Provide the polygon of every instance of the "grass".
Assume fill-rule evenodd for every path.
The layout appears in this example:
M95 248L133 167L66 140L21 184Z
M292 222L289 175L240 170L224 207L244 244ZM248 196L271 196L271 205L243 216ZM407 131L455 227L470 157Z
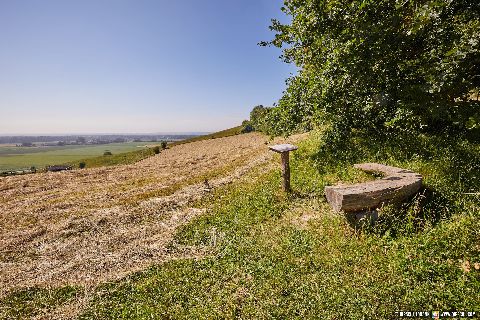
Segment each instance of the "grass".
M137 205L141 202L151 198L168 196L173 194L184 187L200 183L227 175L227 174L233 172L237 168L248 162L248 156L243 156L221 167L212 169L199 176L194 176L190 177L185 180L177 182L173 184L168 187L157 190L149 191L144 193L140 193L136 195L122 201L122 205Z
M78 160L69 162L69 164L73 165L74 167L79 168L81 163L85 163L85 168L91 168L108 166L121 165L131 164L139 161L149 157L155 155L153 148L147 148L128 152L118 153L119 154L114 153L111 155L105 155L94 157L87 158L83 158Z
M0 317L3 319L18 319L31 317L41 315L50 312L56 307L58 307L72 301L77 295L77 288L66 286L68 287L46 289L38 288L32 288L20 291L17 292L9 296L8 300L4 301L0 306Z
M0 171L14 170L18 169L34 167L41 169L48 165L64 164L73 162L78 163L83 159L98 158L102 158L104 163L115 163L118 158L131 158L136 159L140 157L132 156L136 151L140 155L145 155L146 148L138 148L141 143L135 142L127 143L115 143L103 145L85 145L49 147L0 147ZM115 157L114 160L100 157L107 150L111 151ZM91 164L102 162L98 160L90 160ZM130 153L125 157L120 154Z
M181 145L182 144L193 142L219 138L227 137L239 134L243 133L242 132L243 126L238 126L236 127L235 127L224 130L210 134L196 137L184 140L171 143L169 146Z
M115 154L112 156L100 156L92 158L81 159L71 163L76 167L78 167L80 162L84 162L87 168L109 166L116 165L131 164L139 161L154 155L153 149L144 149L125 153ZM240 134L243 127L239 126L233 128L210 134L187 139L171 143L167 146L172 147L183 144L193 142L230 136Z
M134 151L126 153L115 154L112 156L100 156L92 158L81 159L72 163L75 167L79 166L80 162L84 162L87 168L108 166L117 165L131 164L139 161L149 157L155 154L151 148L150 149L146 149ZM167 146L172 147L183 144L193 142L230 136L240 134L242 127L240 126L207 135L200 136L179 141L171 143Z
M374 141L355 136L346 149L327 152L322 144L322 133L317 133L301 144L291 158L293 194L286 195L280 191L281 181L278 169L217 190L196 205L208 208L208 213L193 220L178 231L169 249L172 253L186 245L209 247L211 254L201 259L180 259L160 264L115 282L102 285L97 290L80 319L149 319L268 318L299 319L309 318L332 319L396 319L395 310L447 310L480 311L480 269L480 241L479 198L463 194L479 187L480 167L479 146L458 140L445 140L419 136L406 150L392 142ZM385 207L376 226L360 228L350 224L343 215L333 213L323 198L323 187L340 181L352 183L372 178L352 168L352 163L361 161L375 161L416 170L425 177L425 188L422 194L399 207ZM0 302L9 306L13 312L22 308L25 303L41 305L42 299L23 301L14 293Z
M142 143L136 142L131 142L127 143L114 143L105 145L91 146L70 146L38 147L17 147L9 145L0 146L0 171L18 170L33 167L41 169L49 165L67 164L71 164L78 168L81 162L85 163L86 168L131 164L152 156L154 153L151 148L137 148ZM241 133L242 126L238 126L233 128L206 135L191 138L169 144L170 148L177 145L193 142L231 136ZM110 151L114 154L111 156L104 156L105 149Z

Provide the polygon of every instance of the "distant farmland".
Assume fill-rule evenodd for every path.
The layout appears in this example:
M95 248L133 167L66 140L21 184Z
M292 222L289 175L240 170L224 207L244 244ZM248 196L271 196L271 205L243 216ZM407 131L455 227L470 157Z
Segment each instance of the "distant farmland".
M105 151L109 150L113 155L142 149L146 148L146 145L151 145L160 144L157 142L128 142L124 143L116 143L97 145L75 145L59 146L37 147L19 147L4 145L0 145L0 171L17 170L34 166L38 169L41 169L48 165L62 164L66 163L94 157L102 156Z

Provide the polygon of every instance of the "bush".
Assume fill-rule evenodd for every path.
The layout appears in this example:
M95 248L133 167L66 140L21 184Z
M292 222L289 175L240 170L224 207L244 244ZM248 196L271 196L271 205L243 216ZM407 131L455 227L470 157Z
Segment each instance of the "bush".
M269 114L272 108L268 107L264 107L263 105L256 105L250 113L250 120L242 122L242 133L245 133L253 131L258 131L266 133L271 133L270 127L270 123L266 120L268 120Z
M162 141L161 143L161 147L162 149L166 149L167 147L167 142L166 141Z
M153 150L155 154L159 154L160 152L160 147L159 146L155 146L154 148L153 146Z
M112 152L108 150L106 150L103 155L106 156L111 156L112 154Z
M80 162L79 164L79 168L82 169L86 167L86 163L84 162Z
M477 92L480 86L479 69L479 47L476 38L480 30L478 19L479 2L468 0L463 1L433 0L422 1L420 5L415 2L403 2L386 0L376 1L318 1L314 0L296 1L285 0L281 10L292 18L288 25L274 19L271 28L276 32L274 40L260 44L283 48L283 57L286 62L293 63L299 68L298 73L287 80L287 89L274 111L267 116L269 125L276 133L287 134L303 129L330 124L341 136L353 129L365 130L375 136L383 132L461 133L472 129L480 112L480 104L471 98L473 92Z
M254 129L250 121L246 120L245 120L242 122L242 126L241 133L248 133L254 131Z

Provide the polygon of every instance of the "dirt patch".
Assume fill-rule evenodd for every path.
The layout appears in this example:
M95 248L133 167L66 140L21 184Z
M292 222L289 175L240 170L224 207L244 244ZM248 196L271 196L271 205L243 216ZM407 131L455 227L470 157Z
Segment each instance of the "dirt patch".
M181 145L163 151L159 154L132 165L0 178L0 297L15 289L36 286L80 285L91 287L103 282L121 278L130 273L143 269L152 264L183 257L201 256L205 251L201 248L192 248L172 254L167 248L177 227L203 213L205 209L193 208L189 205L204 196L213 189L232 182L243 176L253 168L261 166L270 161L274 155L266 147L267 137L253 133L229 137L202 141ZM297 135L288 141L293 141L303 138ZM210 178L205 183L204 177Z

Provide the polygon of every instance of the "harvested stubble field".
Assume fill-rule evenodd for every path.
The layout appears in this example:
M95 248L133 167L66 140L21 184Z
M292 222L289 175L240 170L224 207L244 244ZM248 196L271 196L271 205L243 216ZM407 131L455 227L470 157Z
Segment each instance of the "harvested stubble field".
M88 288L104 282L114 280L152 264L176 258L203 255L202 248L187 248L169 253L168 246L177 227L203 212L201 208L195 208L191 205L208 193L208 189L227 184L242 176L253 168L265 167L274 156L266 147L269 138L256 133L252 133L180 145L164 150L160 154L130 165L0 178L0 298L14 290L35 286L81 285Z

